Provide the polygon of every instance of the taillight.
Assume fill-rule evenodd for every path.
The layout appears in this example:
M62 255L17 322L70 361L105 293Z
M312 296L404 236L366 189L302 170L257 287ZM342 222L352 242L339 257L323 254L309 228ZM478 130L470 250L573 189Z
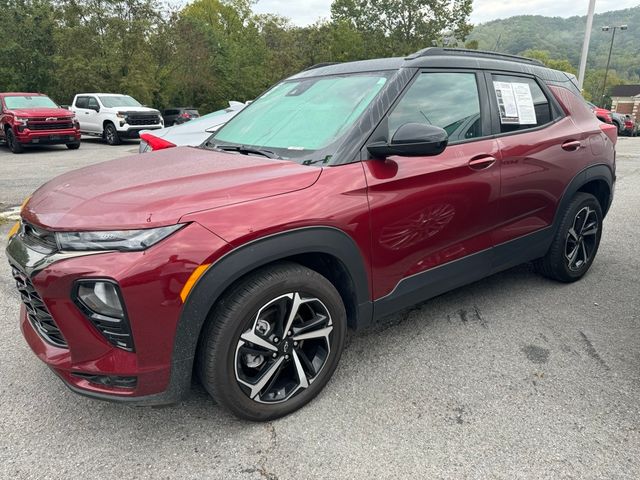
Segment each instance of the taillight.
M152 150L158 150L175 147L176 145L173 143L159 137L153 135L149 133L142 133L140 136L141 139L147 143Z
M615 144L617 143L618 131L618 129L612 124L604 123L600 123L600 129L609 137L611 141Z
M190 114L186 112L185 112L180 115L181 118L191 118Z

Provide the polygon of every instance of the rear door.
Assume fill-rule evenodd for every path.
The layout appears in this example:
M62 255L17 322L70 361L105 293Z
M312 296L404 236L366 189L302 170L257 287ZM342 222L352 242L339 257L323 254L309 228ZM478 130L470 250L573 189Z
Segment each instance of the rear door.
M484 76L479 72L427 70L420 72L371 137L389 140L401 124L417 122L441 126L449 134L450 144L441 155L426 157L410 157L392 156L385 160L371 159L364 162L371 213L373 288L375 299L386 298L381 302L376 302L376 315L382 315L450 288L483 277L490 270L490 256L486 254L492 245L492 232L496 226L499 191L499 151L496 140L491 137L490 110ZM421 274L448 263L442 275ZM470 259L465 268L457 268L455 260ZM471 259L477 252L485 252Z
M492 108L492 121L502 160L500 167L501 179L499 214L499 226L495 233L495 241L497 245L527 236L551 226L553 222L557 204L565 188L582 164L586 155L590 155L588 148L588 135L577 128L571 118L566 116L556 99L546 85L534 76L494 72L486 74ZM538 243L538 237L532 237L533 242Z

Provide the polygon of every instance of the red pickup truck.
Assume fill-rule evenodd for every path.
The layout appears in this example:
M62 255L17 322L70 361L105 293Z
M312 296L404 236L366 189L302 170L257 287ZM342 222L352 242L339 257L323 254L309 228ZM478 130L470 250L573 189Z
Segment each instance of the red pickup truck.
M79 149L81 136L78 122L73 112L62 108L45 95L37 93L17 93L0 93L0 140L4 140L13 153L21 153L26 145L66 144L69 149Z

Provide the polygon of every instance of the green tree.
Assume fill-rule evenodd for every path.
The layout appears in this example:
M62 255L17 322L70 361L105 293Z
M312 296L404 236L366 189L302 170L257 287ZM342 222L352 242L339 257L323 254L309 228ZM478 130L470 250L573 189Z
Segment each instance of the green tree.
M47 92L55 81L53 57L55 50L53 37L55 28L54 12L51 3L45 0L0 0L0 58L0 91L9 91L14 90L40 92Z
M335 0L331 6L331 17L334 22L347 22L364 35L367 49L367 55L374 56L404 55L429 46L443 43L445 35L454 41L463 41L472 29L468 21L472 6L472 0L405 0L401 1L381 0Z
M577 73L577 69L573 66L569 60L565 59L555 59L551 58L551 52L544 50L527 50L519 54L521 55L530 58L539 60L545 65L551 68L562 71L574 74L575 76Z

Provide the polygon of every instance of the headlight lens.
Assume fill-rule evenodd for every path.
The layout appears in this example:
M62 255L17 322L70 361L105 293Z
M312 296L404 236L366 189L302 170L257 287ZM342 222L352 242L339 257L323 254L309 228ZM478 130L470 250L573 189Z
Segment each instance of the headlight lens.
M15 118L15 123L22 125L27 125L28 121L28 118L16 117Z
M143 250L159 242L173 233L182 228L186 224L180 224L169 226L149 229L133 230L106 231L84 232L56 232L56 239L60 250L85 251L115 250L126 251L136 251Z
M124 119L126 116L126 112L117 112L116 116L119 118Z

